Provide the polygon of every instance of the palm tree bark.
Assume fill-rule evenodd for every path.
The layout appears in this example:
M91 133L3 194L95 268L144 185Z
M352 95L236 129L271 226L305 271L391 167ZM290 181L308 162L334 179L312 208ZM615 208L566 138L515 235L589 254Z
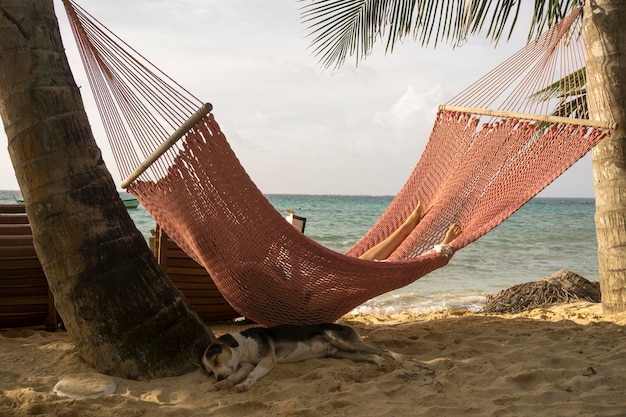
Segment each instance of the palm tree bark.
M612 131L611 137L606 139L592 150L592 160L596 205L596 228L598 244L599 276L601 286L603 313L610 314L626 311L626 112L626 57L620 47L626 44L626 31L623 26L626 19L626 4L621 0L595 0L585 3L583 27L586 44L588 76L588 103L591 117L600 120L615 120L617 128ZM605 106L600 100L592 99L606 93L608 99Z
M192 363L214 336L190 309L182 295L160 269L141 234L135 227L117 193L113 180L104 163L91 131L81 98L65 57L52 0L0 0L0 112L7 135L10 155L33 230L34 243L55 300L56 307L81 357L100 372L130 378L147 378L177 375L193 369Z

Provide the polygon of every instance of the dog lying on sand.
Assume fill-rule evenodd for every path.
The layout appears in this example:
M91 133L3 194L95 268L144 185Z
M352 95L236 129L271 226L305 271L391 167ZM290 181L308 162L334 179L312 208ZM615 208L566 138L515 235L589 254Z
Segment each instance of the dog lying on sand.
M384 355L399 361L403 358L397 353L377 348L365 343L357 332L350 327L336 324L300 325L283 325L266 328L261 327L251 328L236 334L226 334L220 337L205 350L201 363L206 372L214 375L217 381L215 387L220 390L233 388L240 392L247 391L261 378L265 375L278 363L296 362L308 359L330 357L370 362L381 366Z

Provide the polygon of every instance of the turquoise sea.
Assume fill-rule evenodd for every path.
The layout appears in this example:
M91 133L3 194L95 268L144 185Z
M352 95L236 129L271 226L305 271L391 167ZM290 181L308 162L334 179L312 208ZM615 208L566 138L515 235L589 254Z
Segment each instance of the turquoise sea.
M520 283L538 280L561 269L569 269L590 280L598 280L597 251L594 220L594 199L548 198L535 198L490 233L458 252L447 266L432 273L406 287L376 298L357 308L356 312L371 313L422 312L446 309L479 309L484 302L485 296ZM283 213L291 208L299 215L307 218L305 234L323 245L343 253L364 234L391 202L392 196L283 195L268 195L267 197L277 210ZM128 211L139 229L148 238L155 222L141 206L137 209ZM19 192L0 191L0 204L14 203L13 195L19 196Z

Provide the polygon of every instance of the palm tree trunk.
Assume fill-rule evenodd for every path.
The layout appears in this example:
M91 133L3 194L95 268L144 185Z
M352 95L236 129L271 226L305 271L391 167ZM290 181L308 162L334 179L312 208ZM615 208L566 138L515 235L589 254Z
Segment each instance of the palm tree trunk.
M596 210L596 227L598 243L599 275L601 286L603 312L609 314L626 311L626 115L626 56L621 48L626 44L626 31L624 25L626 18L626 4L621 0L597 0L585 3L583 27L586 43L588 78L588 101L591 117L600 120L615 120L617 127L610 136L592 150L592 162L595 188ZM593 99L603 93L608 96L607 106Z
M194 369L190 363L213 338L212 334L189 308L182 295L161 271L141 234L135 227L117 193L113 180L104 163L91 131L78 89L73 79L64 53L52 0L0 0L0 111L8 139L9 151L33 230L34 243L55 300L57 309L81 357L100 372L130 378L172 376Z

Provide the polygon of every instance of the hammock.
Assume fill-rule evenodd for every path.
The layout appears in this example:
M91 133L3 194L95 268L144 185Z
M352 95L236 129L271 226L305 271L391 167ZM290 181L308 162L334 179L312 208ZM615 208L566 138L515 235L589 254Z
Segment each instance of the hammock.
M162 73L71 0L64 2L121 175L127 178L123 186L133 193L173 240L208 271L226 300L242 315L264 325L331 322L371 298L406 285L447 264L451 258L432 250L453 222L462 226L464 233L451 244L457 251L500 224L608 135L612 124L587 120L583 101L585 77L578 10L439 109L428 144L408 180L378 222L345 254L339 254L314 242L288 224L250 179L236 157L210 111L211 105L205 105ZM419 200L423 206L423 218L409 237L395 251L386 262L359 260L358 256L390 235L415 208ZM565 100L557 86L577 93Z

